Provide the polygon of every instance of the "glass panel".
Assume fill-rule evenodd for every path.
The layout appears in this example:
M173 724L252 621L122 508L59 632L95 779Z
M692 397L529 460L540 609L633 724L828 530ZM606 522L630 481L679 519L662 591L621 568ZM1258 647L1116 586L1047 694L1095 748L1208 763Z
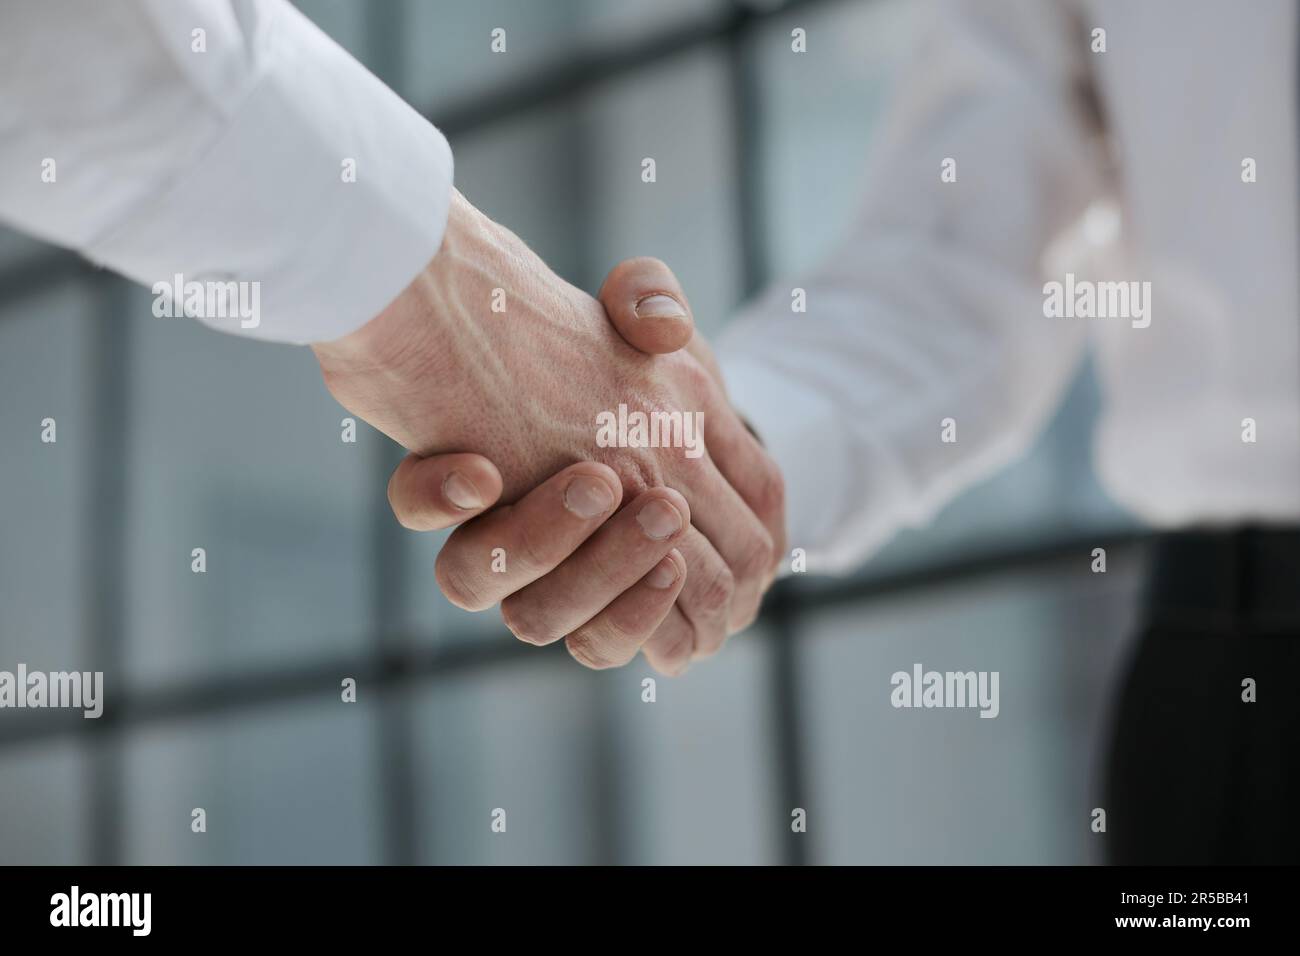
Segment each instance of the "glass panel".
M43 741L0 749L0 865L83 865L90 862L87 850L89 842L86 828L88 793L86 786L88 778L83 749L75 742Z
M0 459L0 669L12 671L20 661L35 670L85 670L92 664L84 652L86 576L94 573L100 555L85 552L96 545L84 533L97 462L91 460L94 427L90 322L96 321L89 296L78 285L6 302L0 310L0 430L6 446ZM53 419L53 443L43 443L43 419Z
M375 17L377 7L391 5L393 0L373 0L363 3L352 0L293 0L294 5L341 46L363 63L367 64L373 72L379 72L372 63L374 51L369 46L371 35L367 28L367 22Z
M716 48L678 58L601 87L586 100L582 111L583 135L572 159L580 165L588 208L579 212L589 271L587 288L596 289L609 269L624 258L641 255L658 256L671 266L682 283L700 328L711 335L741 295L737 223L736 157L731 139L732 111L725 62ZM656 182L643 182L643 160L654 159Z
M358 688L358 703L346 704L333 691L312 703L269 709L258 708L219 718L165 723L142 729L128 742L123 766L126 863L134 864L288 865L380 863L379 787L382 779L375 749L378 730L365 685ZM206 811L206 833L192 831L195 808Z
M723 659L697 663L687 679L660 678L639 661L620 671L597 673L579 669L559 646L537 652L537 658L439 681L414 694L420 808L425 808L420 846L426 862L545 864L593 863L757 863L773 861L774 838L786 821L769 803L771 769L766 754L769 723L764 676L766 644L756 632L733 639ZM492 814L505 809L506 832L492 832ZM655 702L643 700L645 678L655 679Z
M775 275L797 273L815 266L850 224L863 189L867 153L889 93L889 84L908 49L916 6L906 0L873 0L822 4L773 16L757 33L753 53L755 79L762 108L760 139L765 243ZM791 31L799 27L806 31L808 53L793 53Z
M1055 565L809 614L802 631L800 674L810 781L809 835L816 849L816 862L839 864L1045 864L1101 862L1104 838L1090 832L1091 809L1103 803L1099 760L1104 754L1108 700L1128 644L1142 564L1139 548L1110 553L1106 574L1091 574L1086 550L1072 567ZM893 673L910 673L918 662L925 671L998 671L998 715L984 720L977 709L895 708L891 703Z
M731 638L717 657L695 663L684 678L659 678L640 660L619 673L606 675L612 689L607 713L614 722L621 775L619 784L622 862L637 864L765 864L778 862L779 844L789 823L789 809L774 805L773 706L770 695L770 648L764 632L754 629ZM642 679L656 678L656 703L642 702Z
M445 106L472 101L472 96L509 87L524 88L544 70L570 65L576 57L608 55L613 44L639 40L711 18L726 6L726 0L657 0L653 4L637 0L549 0L544 4L525 0L479 0L471 4L445 0L407 0L404 13L403 50L409 82L400 86L405 96L420 110L433 110L434 116ZM493 29L505 30L505 53L492 51Z
M560 646L537 651L537 659L440 680L412 693L421 862L445 864L572 864L596 862L601 854L602 818L619 808L603 799L600 761L601 733L597 698L599 675L581 671ZM494 811L503 810L505 832L493 832Z
M121 322L130 339L129 460L127 665L133 682L145 684L226 674L362 650L372 619L373 513L386 503L374 458L389 440L358 421L356 444L342 441L344 411L327 393L310 350L272 346L210 331L187 319L154 319L147 290L133 290ZM193 572L195 548L205 548L206 572Z

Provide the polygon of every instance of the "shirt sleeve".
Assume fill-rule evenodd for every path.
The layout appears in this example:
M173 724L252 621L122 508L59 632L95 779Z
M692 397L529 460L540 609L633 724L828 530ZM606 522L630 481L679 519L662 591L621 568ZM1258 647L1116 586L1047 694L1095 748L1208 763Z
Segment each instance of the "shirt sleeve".
M1056 408L1087 346L1083 323L1044 319L1040 261L1049 244L1106 188L1107 174L1085 80L1088 34L1061 5L1027 0L954 0L930 5L928 19L878 139L868 179L868 199L849 236L817 271L774 288L733 322L719 342L718 355L733 403L753 426L784 472L791 546L806 549L809 571L846 572L864 560L904 527L924 525L955 495L1024 451ZM791 308L794 288L804 290L806 313ZM944 441L944 420L952 418L954 441ZM956 181L940 176L950 158Z
M0 220L79 253L149 287L240 283L241 302L257 310L199 308L195 317L220 330L267 340L300 343L340 338L380 312L439 250L452 188L451 149L438 131L285 0L45 0L6 6L0 45Z

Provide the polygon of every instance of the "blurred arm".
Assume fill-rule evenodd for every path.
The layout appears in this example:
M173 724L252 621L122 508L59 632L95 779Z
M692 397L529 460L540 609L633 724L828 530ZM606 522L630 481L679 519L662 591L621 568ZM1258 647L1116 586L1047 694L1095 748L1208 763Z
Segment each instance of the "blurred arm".
M244 330L238 320L208 320L216 328L266 339L299 342L337 339L379 313L439 251L451 192L452 154L440 133L284 0L45 0L5 5L0 47L0 218L22 230L70 248L141 283L219 279L259 282L262 323Z
M789 546L807 549L809 571L845 571L864 559L902 527L923 524L960 491L1024 451L1057 404L1085 348L1083 324L1043 318L1039 261L1045 246L1101 192L1104 176L1095 123L1081 94L1089 33L1054 5L1030 0L937 3L882 133L869 184L870 197L850 236L817 272L773 290L731 325L717 347L733 404L753 425L786 476ZM791 288L806 289L807 313L792 313ZM940 182L941 161L956 159L957 181ZM940 422L955 419L957 442L942 444Z

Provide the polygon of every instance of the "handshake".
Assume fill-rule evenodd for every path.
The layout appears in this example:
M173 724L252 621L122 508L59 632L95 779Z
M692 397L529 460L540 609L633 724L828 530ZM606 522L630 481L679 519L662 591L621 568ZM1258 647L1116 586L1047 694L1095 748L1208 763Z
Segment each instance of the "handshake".
M573 658L592 668L621 666L643 649L648 662L661 673L681 674L693 659L716 653L728 635L749 625L785 551L783 486L777 467L730 407L713 354L694 331L686 300L670 270L655 259L632 259L614 267L595 300L557 277L523 242L454 193L442 248L426 268L379 316L345 338L314 346L327 387L338 401L411 451L389 480L389 502L404 527L422 531L458 526L437 558L436 578L447 599L466 610L481 611L500 602L505 624L519 639L542 646L563 639Z

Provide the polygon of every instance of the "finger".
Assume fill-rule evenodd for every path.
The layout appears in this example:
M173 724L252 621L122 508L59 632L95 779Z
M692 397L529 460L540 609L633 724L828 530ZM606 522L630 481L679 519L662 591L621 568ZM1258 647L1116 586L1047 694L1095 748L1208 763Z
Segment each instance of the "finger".
M680 545L690 574L677 604L693 633L691 645L687 651L687 659L710 655L719 649L730 632L729 626L731 605L734 597L735 579L729 567L713 545L694 525Z
M685 616L680 607L675 605L654 633L642 646L642 652L651 667L665 676L679 676L687 670L692 659L694 643L694 631L691 623ZM688 564L687 581L689 585L690 573Z
M388 498L395 516L404 527L416 531L438 530L458 524L479 513L496 502L502 492L502 478L495 465L483 456L465 453L454 453L425 458L409 454L398 466L388 482Z
M752 623L775 560L775 543L768 531L737 492L710 461L689 480L689 495L696 527L708 540L729 569L733 579L733 591L728 611L728 630L733 633Z
M680 545L688 570L688 577L676 603L676 614L667 618L644 647L646 659L657 671L674 676L683 673L691 661L708 657L720 650L730 632L728 621L734 589L734 579L728 566L706 538L693 527Z
M706 445L709 456L726 482L732 487L754 516L762 523L772 542L770 559L761 576L763 591L770 585L775 576L786 547L785 496L783 480L778 466L749 430L731 410L723 408L714 413L708 427Z
M574 552L615 510L622 497L622 483L610 467L596 462L581 462L562 470L512 505L498 509L456 529L438 555L434 574L445 596L454 604L469 611L484 610L551 571Z
M623 666L634 658L644 643L673 609L674 602L688 577L686 562L680 551L674 548L656 563L653 569L638 582L625 591L593 618L565 637L566 648L574 658L585 666L595 669Z
M672 271L660 260L647 257L627 259L615 266L607 276L597 297L605 308L608 317L625 341L642 352L653 354L673 352L683 348L692 339L694 324L685 295Z
M659 487L644 492L612 518L603 524L580 549L553 571L502 601L502 615L511 631L522 640L541 645L561 639L597 615L616 598L639 581L673 548L689 529L690 514L686 499L675 490Z

